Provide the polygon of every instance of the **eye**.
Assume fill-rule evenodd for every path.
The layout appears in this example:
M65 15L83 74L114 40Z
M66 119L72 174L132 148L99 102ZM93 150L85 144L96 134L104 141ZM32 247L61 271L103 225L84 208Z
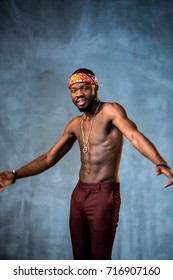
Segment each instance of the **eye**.
M86 87L82 87L83 92L84 91L87 91L89 88L89 86L84 86Z
M71 89L70 91L71 93L75 93L76 91L76 89Z

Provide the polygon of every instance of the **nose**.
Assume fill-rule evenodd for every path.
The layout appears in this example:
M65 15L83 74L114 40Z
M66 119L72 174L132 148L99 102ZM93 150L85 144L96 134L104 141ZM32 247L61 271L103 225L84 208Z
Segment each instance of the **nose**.
M83 94L82 89L78 89L76 92L76 97L82 96Z

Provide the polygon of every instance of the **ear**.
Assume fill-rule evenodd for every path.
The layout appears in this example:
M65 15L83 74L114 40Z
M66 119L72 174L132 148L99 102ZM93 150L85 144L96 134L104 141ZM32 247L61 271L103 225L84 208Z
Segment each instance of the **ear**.
M95 85L95 92L98 93L98 85Z
M98 103L99 100L98 95L98 87L96 85L95 90L95 97Z
M97 94L98 90L98 86L96 85L92 85L92 93L93 93Z
M95 95L98 96L98 87L99 86L95 85Z

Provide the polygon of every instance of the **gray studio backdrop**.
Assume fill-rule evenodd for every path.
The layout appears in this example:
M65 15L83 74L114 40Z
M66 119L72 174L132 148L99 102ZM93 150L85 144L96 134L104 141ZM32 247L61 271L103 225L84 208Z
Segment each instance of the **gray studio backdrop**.
M135 121L140 129L155 145L168 162L173 167L173 48L173 2L156 0L122 1L111 0L83 1L58 1L0 0L0 170L16 169L48 150L61 135L67 122L79 113L71 101L66 82L72 72L80 67L87 67L95 72L100 82L99 96L102 101L119 102L127 111L130 118ZM72 259L72 254L68 223L70 198L71 193L78 179L79 159L80 155L77 142L72 150L53 168L38 176L20 180L0 195L0 259ZM164 177L156 177L154 164L141 156L126 139L120 169L122 204L119 225L113 251L113 259L173 259L173 217L172 213L173 197L173 187L165 190L161 188L168 180Z

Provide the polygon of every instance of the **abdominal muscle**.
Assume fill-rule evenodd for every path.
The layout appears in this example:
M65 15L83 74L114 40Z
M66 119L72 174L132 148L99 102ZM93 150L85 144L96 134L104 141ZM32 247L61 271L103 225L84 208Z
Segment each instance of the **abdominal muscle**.
M81 166L79 176L81 181L88 183L110 182L119 182L118 169L119 171L119 165L121 154L121 149L117 150L114 146L114 149L107 150L102 147L93 147L89 146L88 151L87 153L83 153L82 148L81 151Z
M85 154L83 151L84 143L82 135L81 130L79 130L78 135L76 132L76 137L78 141L81 153L81 166L79 174L80 180L87 183L112 182L119 182L119 178L118 174L119 166L123 144L123 136L121 132L112 124L110 120L104 112L100 111L95 118L92 129L87 146L87 151ZM88 135L89 127L89 122L86 121L84 128L84 132L85 136Z

